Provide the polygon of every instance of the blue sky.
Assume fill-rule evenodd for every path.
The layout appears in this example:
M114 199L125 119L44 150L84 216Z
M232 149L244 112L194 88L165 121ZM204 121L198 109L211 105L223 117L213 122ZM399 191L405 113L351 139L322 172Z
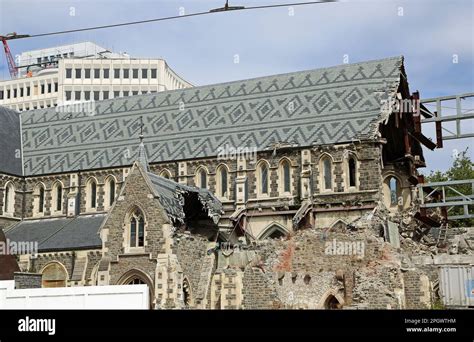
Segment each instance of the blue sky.
M14 41L10 46L14 55L27 50L85 41L92 41L115 51L125 51L134 57L163 57L175 71L194 84L201 85L342 64L345 55L353 62L403 55L411 91L419 90L422 98L474 92L474 0L352 1L300 7L294 7L294 15L289 15L289 8L281 8L217 14L171 21ZM188 13L206 11L223 5L225 0L127 0L47 0L37 1L15 0L0 0L0 33L13 32L31 34L177 15L181 7ZM445 141L445 148L433 152L425 150L428 167L425 172L431 169L447 169L451 164L454 149L460 151L469 146L472 158L474 147L474 139ZM248 6L288 2L293 0L230 0L231 5ZM9 78L3 50L0 54L0 78ZM463 123L463 129L474 132L474 120ZM474 101L466 102L466 108L474 108ZM234 63L234 55L239 55L239 64ZM432 136L432 129L428 126L426 134ZM457 55L458 63L453 63L453 55ZM75 16L70 15L73 7Z

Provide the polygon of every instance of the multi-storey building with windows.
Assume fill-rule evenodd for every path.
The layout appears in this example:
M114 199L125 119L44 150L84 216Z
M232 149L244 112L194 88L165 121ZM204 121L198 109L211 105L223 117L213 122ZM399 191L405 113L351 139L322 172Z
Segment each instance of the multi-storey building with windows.
M186 88L192 85L174 72L163 59L135 59L125 54L118 54L110 52L92 43L84 43L31 52L22 53L20 70L28 70L28 72L21 72L19 77L11 80L0 81L0 105L19 111L30 110L53 107L83 101L97 101L105 99L152 93L161 91Z

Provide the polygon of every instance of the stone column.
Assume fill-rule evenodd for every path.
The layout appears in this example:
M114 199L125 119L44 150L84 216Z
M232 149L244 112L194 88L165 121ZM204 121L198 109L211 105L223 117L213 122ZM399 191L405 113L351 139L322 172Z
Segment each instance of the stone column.
M187 163L185 162L180 162L178 165L178 183L187 185Z
M78 214L79 214L80 203L79 202L79 194L80 190L78 186L78 174L70 174L70 178L69 191L67 195L67 216L74 216Z
M236 184L235 194L236 204L237 209L243 207L248 197L247 190L248 192L247 183L247 160L242 156L238 156L237 161L237 170L235 182Z
M301 166L302 164L300 179L301 177L300 199L310 199L312 195L311 180L311 151L307 149L301 151Z

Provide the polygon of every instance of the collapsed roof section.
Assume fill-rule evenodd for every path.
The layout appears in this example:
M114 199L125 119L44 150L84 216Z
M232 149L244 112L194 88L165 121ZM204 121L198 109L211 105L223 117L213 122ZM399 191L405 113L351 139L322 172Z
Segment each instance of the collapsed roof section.
M378 121L380 134L382 138L386 139L387 143L383 148L383 158L384 164L410 160L410 168L426 167L423 152L422 145L433 151L438 145L422 134L421 116L428 117L434 116L426 107L421 104L419 92L417 91L411 94L409 88L404 66L402 65L400 69L400 80L396 88L387 88L382 96L381 107L381 115Z
M38 244L38 252L60 251L67 250L97 249L103 246L98 232L109 214L81 215L75 217L25 220L17 223L6 231L6 236L10 241L21 242L33 242ZM164 209L170 220L176 226L183 224L193 223L203 219L211 219L215 226L223 213L221 202L208 190L184 185L145 171L139 162L135 163L140 169L155 196Z
M146 171L146 175L151 183L153 189L161 204L164 208L169 218L176 224L180 223L183 224L192 219L197 219L204 214L213 220L216 225L223 213L222 203L208 190L180 184L173 181Z

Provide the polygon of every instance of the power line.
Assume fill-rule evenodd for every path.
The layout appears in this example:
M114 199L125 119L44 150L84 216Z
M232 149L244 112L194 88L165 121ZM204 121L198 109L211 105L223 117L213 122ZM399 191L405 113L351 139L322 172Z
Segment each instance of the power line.
M289 3L269 5L265 5L245 7L241 7L231 8L227 10L213 11L199 12L188 14L158 18L138 21L106 25L60 31L56 31L38 34L30 35L24 37L12 38L15 39L21 39L41 37L55 35L86 31L110 28L133 25L155 22L171 20L212 14L224 12L242 11L249 10L267 9L271 8L300 6L320 4L331 2L335 2L338 0L324 0L320 1L315 1L303 2Z

